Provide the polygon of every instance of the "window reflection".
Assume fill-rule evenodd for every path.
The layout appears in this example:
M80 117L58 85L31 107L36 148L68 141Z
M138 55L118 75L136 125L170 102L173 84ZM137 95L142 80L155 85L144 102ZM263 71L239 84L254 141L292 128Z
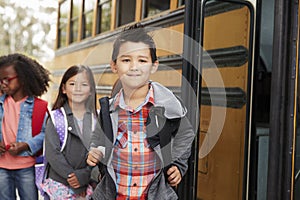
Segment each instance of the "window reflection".
M59 12L59 21L58 38L58 44L56 45L59 47L57 48L66 46L67 29L68 21L68 15L70 8L70 0L65 0L67 1L63 1L60 5Z
M67 29L66 31L66 26L63 26L65 27L61 27L59 30L59 34L58 32L59 36L58 47L65 47L66 45L66 35Z
M135 16L136 2L135 0L119 0L118 3L118 19L117 26L121 26L129 23L134 21L135 20Z
M185 0L178 0L178 6L186 5L185 4Z
M110 30L111 20L111 10L112 4L111 0L99 0L98 4L97 21L97 33L101 33Z
M143 0L144 6L143 18L149 17L161 12L169 9L170 7L170 0L145 0L144 2Z
M92 36L92 32L93 18L93 9L95 4L95 0L86 0L84 1L84 5L83 20L82 18L83 22L82 38L86 38Z
M79 18L80 4L81 6L80 2L82 1L78 0L73 0L72 2L71 19L71 26L70 39L70 43L71 43L77 40L78 36L79 22Z

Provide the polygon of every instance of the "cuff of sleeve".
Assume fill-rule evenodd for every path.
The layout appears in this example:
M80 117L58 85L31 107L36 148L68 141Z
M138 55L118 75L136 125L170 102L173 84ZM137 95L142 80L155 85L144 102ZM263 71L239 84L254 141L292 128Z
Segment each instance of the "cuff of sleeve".
M103 158L105 158L105 147L101 146L98 146L97 149L103 154Z

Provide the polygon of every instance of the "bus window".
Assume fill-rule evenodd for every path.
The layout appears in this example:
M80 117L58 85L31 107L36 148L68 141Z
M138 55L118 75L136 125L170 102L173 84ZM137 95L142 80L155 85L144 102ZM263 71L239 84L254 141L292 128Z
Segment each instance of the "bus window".
M67 33L68 19L68 15L70 8L70 0L66 0L61 3L59 7L59 18L58 33L57 48L63 47L66 46L67 38Z
M98 34L103 32L108 31L110 30L111 22L111 13L112 1L110 0L100 0L98 1L97 16L96 33Z
M248 138L250 137L249 126L249 115L250 101L249 94L251 90L251 79L252 69L251 64L252 49L251 45L253 24L253 14L247 4L239 3L227 2L223 0L209 0L204 3L202 27L202 44L203 49L200 61L202 81L201 82L201 94L199 140L197 199L211 199L215 200L228 199L243 199L244 191L244 187L247 180L245 176L247 169L247 162Z
M143 0L143 18L146 18L154 15L161 12L169 9L170 7L170 0Z
M70 30L71 28L70 35L70 39L69 43L73 43L73 42L77 41L78 37L79 23L79 16L81 5L81 1L79 0L72 0L71 18L70 25Z
M178 6L181 6L185 4L185 0L178 0Z
M95 0L84 0L83 16L82 23L82 38L86 38L92 36L93 17L93 13L95 2Z
M136 0L121 0L117 2L119 3L118 4L117 9L118 9L117 14L118 18L117 19L117 25L118 27L129 23L134 21L135 20Z

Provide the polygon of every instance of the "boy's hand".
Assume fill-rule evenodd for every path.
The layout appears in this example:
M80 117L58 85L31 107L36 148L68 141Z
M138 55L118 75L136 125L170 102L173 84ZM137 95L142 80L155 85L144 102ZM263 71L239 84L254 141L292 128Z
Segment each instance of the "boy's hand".
M80 184L75 174L76 173L72 173L68 175L68 177L67 181L72 188L79 188L80 186Z
M99 149L95 148L92 147L88 154L87 160L87 164L90 166L96 166L103 157L103 155L101 151Z
M9 147L8 152L12 155L17 155L24 151L27 151L29 148L28 144L24 142L14 142L16 143L11 143L10 145L10 149Z
M178 168L176 167L178 166L173 166L169 168L167 172L168 177L168 181L169 183L172 187L176 186L180 183L181 179L182 179L181 174Z

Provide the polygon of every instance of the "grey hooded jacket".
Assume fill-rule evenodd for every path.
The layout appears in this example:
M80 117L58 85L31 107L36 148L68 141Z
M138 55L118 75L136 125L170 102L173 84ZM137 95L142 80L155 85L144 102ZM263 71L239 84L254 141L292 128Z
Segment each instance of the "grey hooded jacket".
M161 169L152 180L149 186L147 198L149 200L163 200L178 199L177 195L174 190L169 184L165 175L166 170L172 165L176 165L180 171L182 176L186 173L188 167L187 165L187 161L190 155L191 147L195 134L193 129L189 121L186 116L187 111L178 98L168 89L158 83L153 82L151 83L154 93L154 101L155 105L150 109L148 118L146 123L147 139L150 145L161 160ZM93 199L98 200L114 200L116 197L116 182L115 173L111 163L113 152L114 142L115 144L118 128L118 111L113 107L115 99L110 99L109 105L109 109L113 130L108 133L103 131L101 124L106 123L107 122L102 121L100 114L100 123L98 123L96 128L91 137L91 147L101 147L105 149L104 157L101 161L101 171L102 177L93 194Z
M88 138L85 138L87 145L85 146L83 141L80 136L74 120L74 117L70 108L66 102L63 107L66 113L68 123L67 132L68 135L65 147L62 150L61 148L59 136L53 123L50 117L46 126L45 143L45 155L48 162L47 171L47 177L64 184L64 185L69 186L67 179L69 174L74 173L78 179L81 186L78 188L71 188L77 194L78 194L86 190L90 180L91 168L87 165L86 161L86 157L88 150L88 145L90 141L90 136L91 135L87 134L92 132L92 116L91 112L87 112L84 117L84 122L83 131Z

